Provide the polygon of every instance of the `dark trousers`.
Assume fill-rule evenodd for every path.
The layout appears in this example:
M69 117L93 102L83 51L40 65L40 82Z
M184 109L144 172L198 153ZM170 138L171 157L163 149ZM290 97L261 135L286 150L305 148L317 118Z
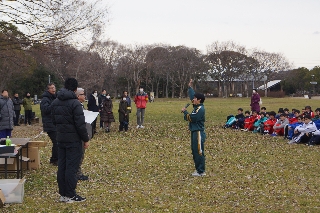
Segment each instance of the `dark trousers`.
M84 159L85 150L84 146L84 142L82 142L82 154L79 166L77 173L77 176L79 176L83 175L81 167Z
M191 133L191 147L195 168L199 174L205 172L205 161L204 148L204 144L206 137L206 136L205 132L201 131L194 131L192 132Z
M20 110L15 110L15 114L16 116L14 120L14 125L18 125L19 124Z
M92 127L92 137L96 131L96 126L97 118L91 123Z
M51 153L50 163L53 163L58 162L58 145L56 139L56 133L55 131L53 132L47 132L47 133L50 138L52 142L52 155Z
M104 123L105 122L101 121L101 112L100 114L100 128L103 128L104 127Z
M78 182L77 173L79 166L82 154L83 154L82 149L82 142L78 141L80 142L64 143L59 143L58 146L58 154L59 156L58 165L57 182L58 180L59 193L61 196L65 196L71 198L75 196L76 195L76 191L75 190Z
M123 130L127 131L128 129L128 122L124 121L122 122L120 122L119 129L119 131L123 131Z
M32 110L25 110L25 122L23 123L27 124L27 122L30 126L31 124Z

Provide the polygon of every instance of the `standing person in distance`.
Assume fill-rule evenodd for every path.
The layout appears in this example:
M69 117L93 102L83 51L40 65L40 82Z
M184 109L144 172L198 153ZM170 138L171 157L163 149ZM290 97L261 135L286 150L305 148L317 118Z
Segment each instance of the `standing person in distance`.
M53 122L56 126L57 133L58 151L59 158L57 178L59 189L60 199L59 197L60 202L72 203L75 202L81 202L87 199L78 195L77 195L75 190L78 182L77 173L83 152L82 151L83 147L88 149L89 145L89 138L86 126L83 108L75 93L77 91L78 83L75 78L69 78L65 80L64 88L63 88L57 92L57 98L52 103L52 118Z
M111 128L111 123L115 121L112 110L113 110L113 104L111 99L110 94L107 94L106 96L106 100L104 101L103 106L101 112L101 118L100 118L104 123L106 133L109 133Z
M253 89L252 95L251 98L251 105L250 103L251 108L251 112L256 111L258 114L260 111L260 106L259 104L260 100L260 96L257 92L257 89Z
M52 121L51 110L51 106L52 102L56 99L56 88L54 84L55 83L50 83L48 84L47 85L47 89L42 95L42 99L40 105L43 127L43 131L47 133L49 137L52 142L52 150L50 160L50 164L55 165L53 166L58 166L58 146L56 138L57 135L56 128Z
M25 122L24 120L25 125L31 126L29 125L31 125L32 111L32 100L31 96L29 92L27 92L25 98L23 100L23 105L25 113Z
M14 97L12 100L13 102L15 115L14 126L20 126L19 122L20 114L21 109L22 99L20 99L18 93L16 93L15 92Z
M2 90L2 93L0 97L0 138L7 138L8 136L11 137L11 133L13 129L14 125L14 121L15 117L14 108L12 100L9 98L9 94L7 90Z
M88 101L88 105L87 106L89 111L98 112L99 112L99 103L98 94L97 90L94 90L90 96ZM97 132L96 129L96 125L97 117L92 123L92 135Z
M123 94L122 99L119 104L119 110L118 108L119 116L119 123L120 121L119 128L119 132L123 131L123 129L126 133L128 131L129 117L129 112L127 99L125 95L124 96Z
M130 96L129 96L127 91L124 91L123 94L124 97L125 95L127 103L129 108L127 109L130 110L131 113L131 100Z
M136 112L137 118L137 127L135 128L144 128L143 123L144 125L144 120L146 105L148 101L148 97L147 92L146 94L141 86L139 90L139 91L135 96L134 102L135 102L137 109L137 114Z
M101 94L100 94L98 99L99 105L100 118L101 118L101 113L102 108L103 104L106 99L106 90L104 89L103 88ZM100 129L104 127L103 125L104 125L103 121L101 121L101 119L100 120Z

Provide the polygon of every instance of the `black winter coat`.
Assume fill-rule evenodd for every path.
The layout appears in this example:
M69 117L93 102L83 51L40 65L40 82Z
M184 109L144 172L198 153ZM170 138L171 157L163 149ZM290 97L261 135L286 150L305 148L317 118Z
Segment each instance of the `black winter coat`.
M127 101L125 101L121 100L119 104L119 111L118 109L119 115L119 122L129 122L129 115L130 111L128 109L129 103L128 105Z
M43 128L44 132L52 132L56 131L56 127L53 123L52 121L51 110L51 106L52 102L56 99L56 95L54 94L52 94L47 91L45 91L42 96L42 101L41 99L40 107L42 118Z
M99 112L99 109L101 107L96 105L96 100L94 96L92 95L94 94L91 94L88 100L88 102L87 106L89 111L98 112Z
M17 109L17 111L21 111L22 98L21 100L18 96L18 98L14 97L12 100L14 107L15 112Z
M79 142L83 141L85 142L89 141L88 133L86 127L85 119L82 106L80 102L74 92L63 88L57 94L57 99L54 100L51 107L52 111L52 122L56 125L57 135L57 143L66 143Z
M14 126L14 121L13 121L15 117L14 108L12 100L10 98L6 98L2 96L0 96L0 118L1 116L0 125L0 130L5 130L7 129L12 130Z
M101 94L100 96L99 94L98 101L99 105L99 109L101 110L103 106L105 100L107 99L106 96Z

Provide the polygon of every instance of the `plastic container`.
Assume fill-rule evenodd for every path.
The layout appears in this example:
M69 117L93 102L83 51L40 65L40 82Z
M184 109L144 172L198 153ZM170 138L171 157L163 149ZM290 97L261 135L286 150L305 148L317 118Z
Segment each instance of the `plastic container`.
M0 179L0 187L4 195L6 200L5 203L23 203L24 195L24 186L25 180L24 178L22 179Z

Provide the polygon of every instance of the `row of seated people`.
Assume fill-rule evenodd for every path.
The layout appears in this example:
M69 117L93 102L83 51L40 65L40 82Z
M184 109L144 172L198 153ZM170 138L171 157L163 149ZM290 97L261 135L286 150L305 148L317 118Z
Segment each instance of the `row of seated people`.
M243 131L251 131L255 133L268 134L272 136L284 136L285 139L289 139L289 144L300 143L305 143L308 145L312 146L316 144L320 144L320 108L315 109L315 113L312 111L310 106L306 106L302 111L295 109L294 108L290 114L288 109L280 108L277 115L274 111L269 112L265 112L266 108L262 106L260 114L253 110L252 114L247 110L243 116L243 109L239 107L237 116L231 115L227 117L227 121L223 128L241 129Z

